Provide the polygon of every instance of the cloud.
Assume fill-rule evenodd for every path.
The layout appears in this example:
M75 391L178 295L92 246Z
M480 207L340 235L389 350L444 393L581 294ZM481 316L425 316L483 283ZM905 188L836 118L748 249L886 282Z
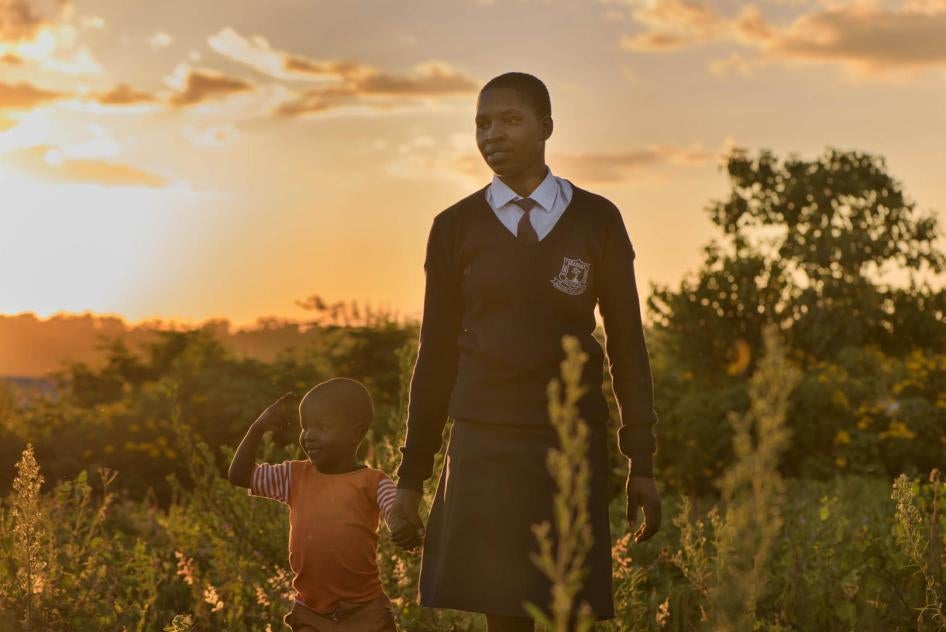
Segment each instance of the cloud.
M190 143L197 147L219 148L227 146L236 141L239 136L239 131L235 125L228 123L227 124L200 129L191 127L186 128L184 133Z
M781 28L768 24L758 12L750 9L745 11L736 22L739 33L746 41L762 48L767 55L780 59L839 63L870 74L881 73L896 69L936 66L946 68L946 2L910 4L893 10L854 5L829 9L802 15L786 27Z
M369 68L356 62L340 60L318 61L273 48L267 40L259 35L249 39L228 27L208 38L208 46L219 54L231 60L245 65L264 75L283 80L339 80L359 74Z
M104 186L124 186L154 188L165 187L169 182L166 177L140 169L130 165L93 158L70 158L61 149L51 145L39 145L15 151L7 155L6 160L11 164L38 178L57 183L75 183L96 184Z
M708 2L693 0L627 0L632 17L643 28L642 32L622 38L621 47L638 52L667 52L708 43L728 43L746 48L754 53L753 59L736 54L710 62L710 71L719 74L748 74L755 65L773 62L804 62L840 65L861 74L879 75L898 70L934 67L946 68L946 0L910 0L882 3L875 1L837 3L824 0L805 7L783 23L774 23L758 5L746 5L735 15L725 15Z
M673 50L708 41L716 36L724 24L722 18L708 2L689 0L655 0L648 2L634 2L631 11L633 19L638 23L646 27L643 33L622 38L621 45L625 49L637 51L662 51Z
M228 76L217 71L205 68L193 68L186 64L180 64L164 82L176 92L168 99L172 105L182 107L195 105L206 101L222 99L235 94L250 92L254 91L254 86L248 82L238 78Z
M173 37L163 31L156 31L148 40L148 44L153 50L157 50L169 47L173 42Z
M427 62L414 66L411 75L395 75L376 71L356 77L352 82L356 92L365 95L434 97L460 95L473 93L479 86L477 82L459 72L445 62Z
M99 75L103 73L103 68L95 58L89 49L83 46L73 52L70 56L61 58L53 57L46 58L42 62L42 69L63 74L74 75Z
M79 159L93 159L112 158L117 156L122 152L119 144L103 126L95 124L90 124L85 127L90 136L83 140L60 146L59 150L61 157L72 160Z
M415 65L408 74L391 73L360 62L349 60L318 60L274 48L263 36L245 37L231 28L225 28L208 39L208 45L219 54L233 61L243 64L268 77L290 81L309 81L318 84L298 92L295 98L277 107L274 113L279 117L302 117L344 107L362 106L376 110L390 110L411 101L443 98L473 93L480 84L445 62L429 61Z
M718 163L727 150L728 139L720 151L708 150L698 144L682 147L667 145L655 145L619 152L549 152L548 161L554 172L576 182L592 184L612 184L629 181L658 172L664 168L699 166ZM396 148L397 159L390 163L385 170L395 177L428 178L433 174L460 178L467 184L484 181L492 178L492 173L476 150L470 148L475 144L472 135L456 133L441 142L426 135L420 135ZM378 150L388 151L386 147L379 145Z
M555 153L550 156L550 161L556 165L556 171L567 175L568 179L595 184L609 184L627 181L644 173L670 166L697 166L712 163L717 155L697 144L687 147L677 147L665 145L656 145L620 152Z
M69 7L71 3L67 1L49 2L41 2L25 0L0 0L0 42L13 43L32 39L45 27L53 23L57 17Z
M68 108L101 113L105 113L121 108L138 107L159 103L158 97L149 93L138 91L124 84L119 84L106 92L92 93L86 88L76 93L68 93L43 89L26 83L7 84L0 82L0 111L25 111L49 104L61 102Z
M13 110L30 109L47 103L64 99L68 97L66 94L42 89L26 83L8 84L0 83L0 110Z
M39 70L74 76L103 75L103 69L87 46L77 46L79 28L71 23L73 10L71 2L47 0L0 0L0 57L10 63L34 62ZM104 20L92 17L79 19L80 26L104 27Z
M406 104L422 100L428 100L472 94L478 87L478 83L442 62L428 62L414 66L411 73L406 75L397 75L374 70L348 78L341 84L315 87L302 92L297 98L281 105L274 113L280 117L298 117L321 113L334 108L356 105L376 110L400 109Z
M122 83L105 92L94 95L93 99L100 104L120 106L141 104L154 102L157 98L152 94L136 90L130 87L126 84Z

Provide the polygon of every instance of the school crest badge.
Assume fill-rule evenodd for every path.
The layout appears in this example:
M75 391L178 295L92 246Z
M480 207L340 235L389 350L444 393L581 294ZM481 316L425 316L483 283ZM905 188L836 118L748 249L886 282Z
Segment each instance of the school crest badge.
M585 292L587 288L591 264L578 259L572 259L564 256L563 265L558 277L552 279L551 282L555 288L564 293L572 295L579 295Z

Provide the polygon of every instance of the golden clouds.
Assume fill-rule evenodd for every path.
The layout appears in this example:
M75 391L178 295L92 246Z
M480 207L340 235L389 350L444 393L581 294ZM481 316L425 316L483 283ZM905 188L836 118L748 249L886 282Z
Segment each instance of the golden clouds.
M591 184L610 184L628 181L644 173L668 166L696 166L711 163L715 158L715 154L699 145L687 147L677 147L666 145L656 145L620 152L599 152L555 154L553 157L558 170L569 175L569 179Z
M30 109L54 101L63 99L68 96L59 92L41 89L26 83L8 84L0 82L0 110Z
M253 91L253 85L241 79L225 75L215 70L204 68L193 68L186 64L180 64L166 81L169 86L176 89L176 93L170 97L169 103L175 106L190 106L206 101L224 98L235 94Z
M18 150L6 155L5 161L40 179L58 183L88 183L108 186L161 187L168 184L167 178L129 165L96 158L71 158L64 155L62 151L55 147L46 145L39 145Z
M432 61L415 65L408 74L391 73L360 62L349 60L319 60L273 48L265 38L259 36L247 38L230 28L225 28L208 39L208 45L219 54L274 79L315 82L315 86L297 92L295 97L279 105L274 112L278 117L298 117L315 114L339 107L358 105L385 111L419 99L434 99L471 94L479 87L479 82L444 62Z
M911 0L885 5L875 2L819 3L781 24L773 23L758 5L745 5L737 15L726 16L709 2L693 0L628 0L631 5L631 15L644 30L621 40L621 47L638 52L667 52L707 43L728 43L750 49L755 55L750 58L734 53L723 59L710 62L710 70L720 74L733 71L745 75L756 65L773 62L799 61L838 64L861 73L880 74L893 70L936 66L946 68L946 3L941 0Z
M61 75L84 76L102 75L103 69L87 47L77 45L79 28L70 22L73 13L71 3L64 1L53 2L49 0L0 0L0 65L19 67L30 65L39 70ZM102 28L105 22L99 18L84 18L79 20L80 26Z
M247 66L260 73L276 79L289 80L307 80L332 79L340 80L346 77L357 76L368 68L356 62L340 60L320 61L272 48L269 42L261 36L247 38L228 27L208 38L208 45L219 54L231 60Z
M725 146L719 151L708 150L698 144L688 146L655 145L616 152L549 152L548 161L554 172L562 174L582 186L587 185L616 184L658 174L666 168L703 166L717 162L726 150ZM445 140L438 140L429 136L420 136L396 148L397 160L387 166L388 173L398 177L427 178L435 174L448 177L460 177L466 186L492 178L492 172L478 153L468 149L475 144L472 130L469 135L454 134Z
M347 76L338 84L314 87L304 91L295 99L283 104L277 109L276 114L283 117L298 117L317 113L346 105L360 105L379 110L393 109L418 100L426 100L472 94L480 86L478 82L442 62L430 62L414 66L411 73L404 75L393 74L366 67L359 67L357 73Z
M661 51L672 50L707 41L716 36L722 24L721 18L708 2L698 2L691 0L658 0L653 2L634 3L633 18L639 23L647 27L643 33L622 39L621 46L626 49L640 51Z
M784 59L839 62L870 73L910 67L939 66L946 68L946 3L928 3L909 9L890 10L851 6L802 15L786 28L756 29L746 35L762 45L768 54Z
M97 94L93 99L101 104L106 105L122 106L127 105L134 105L152 102L156 100L154 95L133 89L126 84L122 83L105 92Z
M34 38L42 28L52 23L53 19L50 14L56 16L71 3L64 0L56 2L31 2L27 0L0 0L0 42L9 42L13 43Z

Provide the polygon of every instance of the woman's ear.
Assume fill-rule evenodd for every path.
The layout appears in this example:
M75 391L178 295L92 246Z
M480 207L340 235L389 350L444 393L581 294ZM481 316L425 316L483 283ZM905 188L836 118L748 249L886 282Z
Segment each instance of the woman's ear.
M552 134L554 127L553 118L549 115L544 117L540 122L540 126L542 131L542 136L543 140L548 140Z

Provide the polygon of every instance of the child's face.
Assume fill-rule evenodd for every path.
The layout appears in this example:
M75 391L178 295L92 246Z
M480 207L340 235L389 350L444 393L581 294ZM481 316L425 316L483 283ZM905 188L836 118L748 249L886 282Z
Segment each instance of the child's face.
M318 401L308 401L300 411L301 428L300 443L311 463L321 470L329 470L334 466L350 462L355 459L355 451L364 434L363 429L359 424L343 418L334 410Z
M544 143L551 133L551 116L539 120L531 106L522 100L516 91L504 88L494 88L484 91L479 95L475 120L477 145L488 166L499 176L514 176L525 171L537 163L544 161Z

